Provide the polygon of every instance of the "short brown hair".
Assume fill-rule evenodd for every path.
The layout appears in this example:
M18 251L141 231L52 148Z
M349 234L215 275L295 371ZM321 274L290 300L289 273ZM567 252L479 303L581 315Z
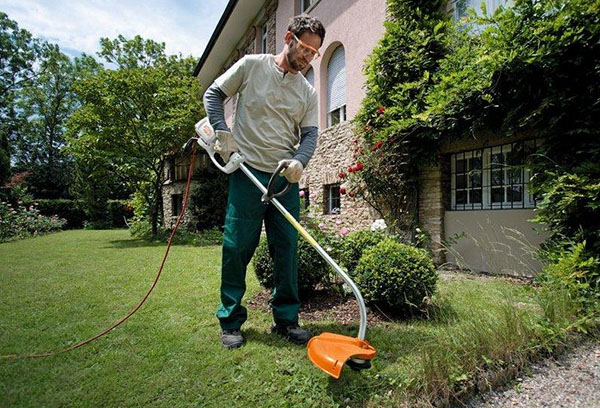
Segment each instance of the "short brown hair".
M300 37L304 32L308 31L318 35L321 40L321 44L323 43L326 31L324 27L321 22L317 19L306 14L303 14L292 17L289 22L288 30L298 37Z

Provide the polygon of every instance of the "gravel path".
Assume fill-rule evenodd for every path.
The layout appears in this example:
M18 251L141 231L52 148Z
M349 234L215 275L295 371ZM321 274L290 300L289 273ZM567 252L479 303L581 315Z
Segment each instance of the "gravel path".
M532 366L530 374L523 378L519 378L512 386L512 388L488 393L475 399L465 406L470 408L497 407L521 407L525 408L542 407L583 407L596 408L600 407L600 342L582 344L571 352L555 360L548 360Z

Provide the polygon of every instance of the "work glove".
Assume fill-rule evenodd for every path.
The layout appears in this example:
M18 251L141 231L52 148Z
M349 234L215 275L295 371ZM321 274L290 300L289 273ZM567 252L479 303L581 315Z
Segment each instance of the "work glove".
M301 162L295 159L288 159L279 161L279 165L286 163L288 167L280 173L281 176L285 176L289 183L297 183L300 179L304 168Z
M239 150L232 136L231 132L227 131L217 130L216 135L217 139L215 143L215 151L219 153L219 154L226 164L229 160L231 154Z

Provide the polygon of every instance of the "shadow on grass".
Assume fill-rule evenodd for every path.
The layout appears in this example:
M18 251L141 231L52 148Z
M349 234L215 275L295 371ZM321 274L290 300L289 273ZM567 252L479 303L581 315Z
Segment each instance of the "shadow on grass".
M106 248L116 248L123 249L130 248L153 247L160 247L165 245L159 242L160 243L149 242L141 240L135 240L113 240L109 241L110 246L106 246Z

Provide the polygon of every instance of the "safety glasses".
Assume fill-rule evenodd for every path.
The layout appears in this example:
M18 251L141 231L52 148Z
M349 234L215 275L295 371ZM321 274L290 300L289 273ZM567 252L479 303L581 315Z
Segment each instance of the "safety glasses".
M300 52L311 61L315 59L320 56L320 55L319 51L306 43L300 40L296 35L292 33L294 38L298 44Z

